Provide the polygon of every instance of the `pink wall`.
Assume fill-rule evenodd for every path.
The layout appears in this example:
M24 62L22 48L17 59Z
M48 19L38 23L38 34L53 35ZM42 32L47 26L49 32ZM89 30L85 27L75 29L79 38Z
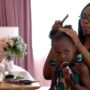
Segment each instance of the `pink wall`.
M43 86L50 86L50 82L52 81L48 80L45 80L43 76L43 68L45 61L45 59L47 58L43 57L42 58L37 60L37 59L34 60L34 64L35 72L35 79L40 81L40 85Z

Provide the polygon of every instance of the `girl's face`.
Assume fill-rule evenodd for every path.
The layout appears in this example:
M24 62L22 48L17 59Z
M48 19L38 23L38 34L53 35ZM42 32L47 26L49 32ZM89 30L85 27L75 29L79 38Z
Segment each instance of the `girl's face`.
M84 10L82 14L81 18L80 22L81 20L81 27L83 31L83 34L86 35L90 35L90 6L88 7Z
M64 38L60 38L62 39L52 41L52 46L55 52L54 55L55 53L55 58L58 62L60 66L61 65L65 62L71 63L73 59L73 57L75 53L76 50L74 45L73 45L71 41L66 38L62 37Z

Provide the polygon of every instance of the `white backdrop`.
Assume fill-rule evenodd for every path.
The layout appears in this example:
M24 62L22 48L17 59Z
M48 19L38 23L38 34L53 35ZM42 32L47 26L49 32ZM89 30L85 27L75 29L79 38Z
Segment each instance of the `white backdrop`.
M77 25L80 13L82 9L89 1L90 0L31 0L32 16L32 30L33 36L32 34L33 38L33 49L35 57L39 58L44 55L46 55L47 52L50 47L50 41L48 37L48 35L53 23L54 23L55 20L61 20L67 15L65 14L69 14L69 16L67 20L66 20L64 24L72 24L73 27L76 31L78 26Z
M47 55L49 51L51 45L50 44L50 40L48 36L52 26L55 20L62 20L68 13L69 15L69 16L67 20L66 20L64 24L72 24L73 28L77 31L78 25L78 20L81 12L83 8L86 4L90 2L90 0L31 0L32 16L32 32L33 40L32 38L33 44L33 53L35 61L36 74L36 78L41 79L41 75L43 78L43 75L41 74L43 69L42 70L44 62ZM36 67L40 66L39 69ZM42 82L44 82L43 80Z

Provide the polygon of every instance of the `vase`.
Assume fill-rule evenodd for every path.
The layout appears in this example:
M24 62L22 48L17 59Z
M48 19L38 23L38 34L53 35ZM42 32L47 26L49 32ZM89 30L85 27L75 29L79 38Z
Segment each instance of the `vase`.
M14 57L10 58L10 60L6 60L5 63L5 72L8 74L12 74L14 72L12 71L13 69L14 58L12 58Z
M3 63L0 63L0 80L1 82L4 78L5 74L5 67Z

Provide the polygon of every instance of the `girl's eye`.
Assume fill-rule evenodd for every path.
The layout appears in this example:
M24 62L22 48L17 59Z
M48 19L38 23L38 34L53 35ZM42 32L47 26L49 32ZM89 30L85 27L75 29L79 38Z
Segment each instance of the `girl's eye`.
M60 52L56 52L56 54L55 52L56 56L60 55Z
M64 53L67 55L69 52L69 50L65 50Z

